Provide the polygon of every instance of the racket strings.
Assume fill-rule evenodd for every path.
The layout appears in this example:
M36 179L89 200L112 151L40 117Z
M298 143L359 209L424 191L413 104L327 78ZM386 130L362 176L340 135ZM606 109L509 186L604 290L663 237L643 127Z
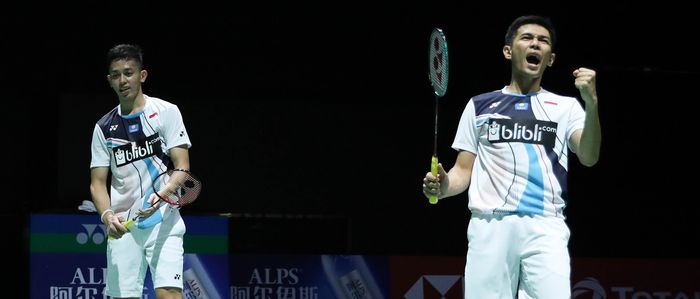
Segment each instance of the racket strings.
M448 51L446 38L442 30L436 27L431 34L430 41L431 41L429 50L430 66L430 80L436 94L441 97L445 94L447 87L449 74Z
M188 176L184 181L178 189L176 193L177 193L178 201L182 203L189 203L195 200L199 194L201 190L201 183L195 178Z
M158 197L164 201L172 204L183 205L193 202L199 195L201 191L201 182L189 172L184 172L180 171L179 183L177 183L177 187L166 194L157 193ZM167 185L172 175L169 175L162 185Z

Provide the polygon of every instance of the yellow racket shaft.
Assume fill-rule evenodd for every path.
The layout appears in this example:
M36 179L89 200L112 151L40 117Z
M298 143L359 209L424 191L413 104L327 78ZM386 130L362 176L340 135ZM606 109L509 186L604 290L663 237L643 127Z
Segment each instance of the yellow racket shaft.
M431 172L436 178L438 175L438 157L436 156L432 156L431 163ZM429 203L432 204L436 204L438 201L438 197L435 195L433 195L429 197Z
M128 229L130 229L131 226L137 221L134 219L136 218L128 220L125 224L124 222L124 226Z

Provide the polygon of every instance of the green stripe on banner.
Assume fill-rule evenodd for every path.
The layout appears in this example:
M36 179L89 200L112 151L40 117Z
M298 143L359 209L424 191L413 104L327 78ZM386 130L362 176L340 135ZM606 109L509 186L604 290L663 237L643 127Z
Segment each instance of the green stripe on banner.
M184 245L185 253L217 253L228 254L228 241L226 235L221 236L205 235L192 235L184 234Z
M32 233L30 241L30 252L55 253L62 253L71 252L75 253L92 252L106 252L106 241L101 235L90 238L83 235L77 235L73 233L66 234L46 233ZM217 253L228 254L228 243L227 236L197 235L191 235L185 234L184 239L185 253Z
M74 233L63 234L41 233L32 233L30 241L30 252L54 252L58 253L69 252L105 252L106 248L106 243L103 237L96 237L90 238L84 235L77 235Z

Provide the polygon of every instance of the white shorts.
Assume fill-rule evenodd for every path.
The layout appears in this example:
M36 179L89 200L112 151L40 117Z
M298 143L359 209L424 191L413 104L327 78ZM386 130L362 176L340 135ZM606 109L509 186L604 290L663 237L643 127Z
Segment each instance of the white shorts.
M183 236L186 230L184 222L177 210L173 210L165 219L164 222L149 228L141 229L135 225L131 227L130 232L117 239L108 241L107 250L107 279L106 294L113 297L141 297L144 292L144 280L149 266L154 288L171 287L184 288L182 279L184 250L183 243Z
M467 237L469 242L465 270L465 299L506 299L520 298L557 299L570 298L570 259L568 249L570 230L562 218L534 215L530 216L516 215L496 216L472 215L468 227Z

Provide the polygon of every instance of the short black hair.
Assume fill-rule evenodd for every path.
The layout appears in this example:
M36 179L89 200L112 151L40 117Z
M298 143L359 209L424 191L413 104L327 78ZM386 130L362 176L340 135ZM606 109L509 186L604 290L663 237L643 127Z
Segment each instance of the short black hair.
M118 44L110 49L107 54L108 68L114 60L119 60L123 59L130 60L135 60L138 64L139 68L143 69L143 52L141 47L137 45L129 44Z
M543 27L548 30L550 34L551 42L552 47L554 47L556 40L556 34L554 26L552 22L549 18L541 16L533 15L525 15L517 18L510 24L507 30L505 37L505 45L512 45L514 39L518 29L522 26L528 24L534 24L539 25Z

